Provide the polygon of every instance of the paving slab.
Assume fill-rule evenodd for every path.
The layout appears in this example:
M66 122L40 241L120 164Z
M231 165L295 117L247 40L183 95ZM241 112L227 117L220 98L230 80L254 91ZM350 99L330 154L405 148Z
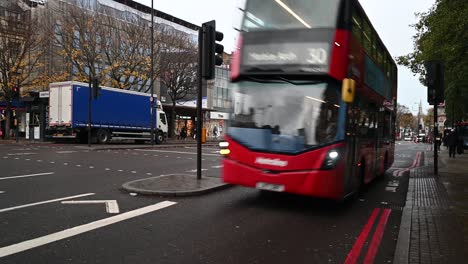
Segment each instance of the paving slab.
M425 160L425 166L411 170L408 191L395 253L394 263L465 263L468 253L466 227L467 222L466 215L466 203L468 195L464 187L451 190L450 186L458 186L468 184L468 165L468 155L456 157L460 160L455 163L455 159L449 159L447 152L443 149L440 153L439 166L439 175L434 175L433 164L433 152L424 152ZM452 175L456 172L465 176L463 180Z

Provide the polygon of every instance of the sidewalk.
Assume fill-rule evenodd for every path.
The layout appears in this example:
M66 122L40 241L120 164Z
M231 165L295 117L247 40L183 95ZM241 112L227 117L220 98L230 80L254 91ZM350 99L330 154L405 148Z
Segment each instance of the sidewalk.
M448 151L443 148L439 155L439 175L435 176L433 172L433 151L425 151L424 156L425 166L413 169L410 175L406 204L403 210L402 218L395 256L393 263L466 263L468 230L468 187L468 154L457 155L455 159L448 157Z
M77 148L90 150L95 151L93 150L122 149L131 149L154 148L172 148L176 147L197 146L197 141L191 138L186 140L168 139L162 144L156 144L153 146L148 142L145 144L135 144L131 141L113 142L109 144L93 144L89 148L87 144L80 144L63 142L45 141L35 141L25 140L24 138L20 138L18 143L14 140L0 140L0 144L12 145L16 144L23 145L49 145L72 146ZM205 147L217 147L221 139L216 140L212 140L208 139L207 142L202 144L202 148Z

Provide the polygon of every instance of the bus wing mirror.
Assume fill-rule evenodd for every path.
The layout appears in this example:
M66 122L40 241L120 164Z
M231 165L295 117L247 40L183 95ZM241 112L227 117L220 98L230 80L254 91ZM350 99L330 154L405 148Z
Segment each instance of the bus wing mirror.
M344 80L343 78L342 89L342 100L347 103L351 103L354 101L355 93L355 89L356 83L353 79L349 78L345 78Z

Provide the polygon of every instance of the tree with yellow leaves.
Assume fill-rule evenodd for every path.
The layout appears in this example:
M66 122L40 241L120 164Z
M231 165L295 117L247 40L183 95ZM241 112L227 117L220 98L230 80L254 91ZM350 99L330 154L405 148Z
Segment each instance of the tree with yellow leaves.
M15 15L0 17L0 47L0 98L6 101L7 108L6 111L6 137L9 137L10 120L13 97L13 88L17 86L21 86L25 83L34 78L33 73L36 66L40 61L43 54L43 46L45 39L44 35L40 33L40 26L36 17L32 16L30 11L24 11L17 7L10 1L8 5L4 5L0 8L7 9L9 13L15 13Z

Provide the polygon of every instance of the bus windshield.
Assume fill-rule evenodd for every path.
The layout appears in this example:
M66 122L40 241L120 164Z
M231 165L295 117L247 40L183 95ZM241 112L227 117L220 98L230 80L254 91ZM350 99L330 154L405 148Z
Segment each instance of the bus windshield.
M341 103L340 91L338 82L318 82L314 83L306 82L296 82L277 80L268 82L250 81L231 83L232 114L229 127L227 132L230 137L249 148L253 150L286 153L297 153L344 139L344 125L345 104Z
M292 29L315 28L336 28L339 5L340 0L255 0L248 0L246 6L245 14L242 26L243 31L270 30Z

